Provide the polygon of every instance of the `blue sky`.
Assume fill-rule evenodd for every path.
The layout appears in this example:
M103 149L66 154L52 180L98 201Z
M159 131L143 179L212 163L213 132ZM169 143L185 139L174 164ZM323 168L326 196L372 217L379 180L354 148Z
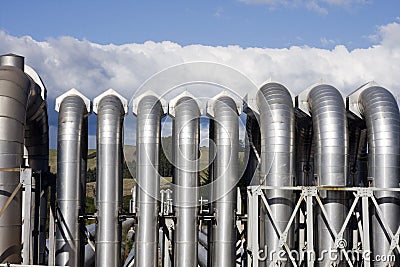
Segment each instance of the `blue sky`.
M44 40L65 35L101 44L141 43L150 40L157 42L168 40L183 45L199 44L215 46L238 45L242 47L266 47L275 48L288 47L293 45L331 48L338 44L345 44L349 49L369 47L372 41L369 37L377 27L397 20L400 15L400 2L396 0L274 0L239 0L225 1L217 0L153 1L141 1L123 0L111 2L102 0L98 1L56 1L52 0L40 1L14 1L4 1L0 10L0 29L15 36L31 35L35 40Z
M400 0L273 0L191 1L125 1L64 1L27 1L3 1L0 10L0 54L17 53L26 57L26 63L35 69L42 78L47 88L50 120L50 147L56 147L57 115L53 108L56 97L72 88L76 88L91 100L111 87L129 100L150 76L174 65L196 61L207 61L226 65L249 77L256 85L262 85L267 79L282 83L295 95L317 82L329 83L347 95L366 82L373 80L389 89L398 97L400 92L400 81L397 77L400 72ZM91 115L90 120L89 138L91 147L95 146L96 115ZM126 128L127 136L132 133L131 140L135 139L134 130L135 122L130 112ZM198 92L204 89L194 88L186 89ZM161 83L159 90L167 90ZM206 137L207 131L205 126L202 132Z

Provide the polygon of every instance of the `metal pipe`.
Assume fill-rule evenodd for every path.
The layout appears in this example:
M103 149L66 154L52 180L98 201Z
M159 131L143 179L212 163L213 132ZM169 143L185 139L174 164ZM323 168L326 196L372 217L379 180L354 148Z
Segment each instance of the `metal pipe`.
M235 208L236 210L237 191L235 187L239 180L238 167L238 145L239 141L238 130L238 113L235 101L230 96L220 96L215 101L213 109L214 113L214 131L216 156L214 162L213 198L214 202L213 208L215 213L216 221L213 225L212 234L213 239L212 266L235 266L236 242L236 228L235 223L236 219Z
M314 173L317 185L322 186L347 186L348 160L348 135L346 111L342 95L337 89L329 85L322 84L314 87L309 91L307 100L312 117L313 123L313 132L315 148L314 153ZM346 217L348 208L346 195L342 192L322 191L320 195L327 213L328 219L336 232L339 232ZM317 208L317 224L318 228L317 255L322 255L322 251L329 251L335 243L328 228L323 217L321 210ZM321 267L331 262L330 257L324 257L319 263ZM342 237L346 240L347 234L347 230ZM343 260L340 264L345 264Z
M68 266L75 267L80 266L84 258L82 249L83 223L79 220L79 216L83 215L84 207L82 207L82 193L81 176L82 170L81 166L82 162L82 143L85 126L85 118L88 114L87 104L84 98L80 95L73 92L60 97L56 102L59 113L58 126L57 170L58 174L57 189L57 220L56 243L56 265L61 266Z
M14 191L18 186L20 182L20 174L19 169L23 164L22 160L24 141L24 129L26 118L26 111L30 89L30 80L23 71L24 61L23 57L12 55L0 56L0 87L1 91L0 98L0 170L0 207L2 208ZM18 191L16 196L0 218L0 262L21 263L21 229L22 220L21 191Z
M158 266L158 254L157 250L158 240L158 217L159 207L158 203L160 187L160 176L158 172L160 139L161 119L164 113L159 98L153 95L146 95L141 98L138 104L136 113L137 119L137 179L138 188L137 199L137 215L138 223L136 229L135 256L135 266L145 267Z
M122 195L123 179L122 175L123 155L123 122L125 113L123 104L117 96L110 94L94 100L94 106L98 100L97 115L98 119L97 130L97 175L96 204L97 212L96 247L96 266L121 266L121 222L118 218L122 208Z
M270 186L293 186L294 182L294 171L295 167L294 160L294 113L292 99L288 90L282 85L275 83L268 83L261 88L257 94L256 100L260 115L261 151L260 179L262 184ZM280 231L284 230L290 218L293 208L293 192L288 190L267 190L266 195L272 211L271 215L274 219ZM265 236L265 244L268 249L268 253L275 251L275 255L284 248L279 246L280 237L275 229L269 216L265 214L265 222L264 226ZM287 242L292 248L293 232L291 229L287 234ZM268 257L265 262L266 266L271 266L276 263L278 259L272 259Z
M25 128L25 144L28 154L28 163L29 167L36 171L40 171L40 174L36 175L35 176L32 182L34 190L32 199L36 199L35 195L38 194L39 203L35 203L37 212L33 212L31 220L36 223L33 230L34 244L34 248L33 263L45 264L46 233L47 212L48 186L47 175L49 171L49 143L48 122L47 107L46 100L41 97L41 89L38 84L33 81L28 105L27 116L27 120Z
M175 201L174 200L176 218L175 231L175 249L174 262L176 267L187 266L197 267L198 239L198 222L197 218L198 210L198 191L199 179L198 175L199 167L199 123L200 111L197 103L192 97L183 96L178 100L174 107L174 119L173 136L175 140L174 145L174 179L177 190L174 195Z
M396 100L390 92L384 88L377 86L368 86L362 91L359 97L359 108L366 123L368 135L368 176L373 186L380 188L398 188L400 180L400 115L398 106ZM400 197L398 192L388 192L381 191L375 192L375 196L385 218L387 224L392 232L396 233L400 217L400 208L399 201ZM387 255L391 244L391 240L389 240L375 211L372 215L372 245L373 255ZM386 263L374 263L374 266L386 266ZM396 262L395 266L398 266L400 258L396 254Z

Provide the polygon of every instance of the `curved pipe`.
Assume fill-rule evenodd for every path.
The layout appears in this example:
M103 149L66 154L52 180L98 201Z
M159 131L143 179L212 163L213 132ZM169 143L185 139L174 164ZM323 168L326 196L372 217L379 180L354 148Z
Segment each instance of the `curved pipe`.
M197 218L198 208L198 195L199 147L199 123L200 111L197 102L193 99L189 97L182 97L177 102L175 109L175 115L173 128L174 144L174 158L175 162L174 175L174 182L178 188L174 195L175 213L176 213L174 262L176 267L190 266L197 267L198 239L198 222Z
M236 243L236 229L235 225L236 217L235 211L236 209L237 191L235 187L239 180L238 167L238 145L239 141L238 128L238 114L236 104L232 98L225 96L221 96L215 101L214 108L214 132L216 156L214 160L213 198L214 202L213 206L216 218L216 222L213 225L212 242L212 266L235 266L236 251L235 247Z
M19 184L20 180L20 174L19 169L23 164L24 129L26 118L26 112L30 90L30 80L27 75L23 72L24 58L13 55L0 56L0 126L0 207L3 207L8 199ZM21 229L22 208L21 201L22 195L19 190L11 203L0 218L0 262L21 263Z
M45 264L46 233L47 213L48 187L47 174L49 170L49 143L48 122L47 107L46 100L42 99L40 93L41 89L36 83L32 81L32 87L28 105L27 116L27 123L25 127L25 146L28 152L28 164L31 169L41 171L40 180L33 179L33 185L34 190L32 199L35 200L35 192L39 193L40 204L36 212L32 213L31 221L35 223L35 228L33 231L34 240L36 240L35 235L38 234L38 244L34 243L33 251L39 251L38 259L36 259L37 256L34 252L33 259L33 263Z
M82 141L86 139L84 136L87 122L85 118L88 114L84 101L79 95L71 95L64 98L59 108L58 131L57 170L58 170L57 189L57 219L56 242L56 265L61 266L72 266L70 267L82 266L84 260L83 253L83 226L78 217L84 213L84 207L82 207L82 199L83 191L81 179L82 167Z
M122 182L123 146L123 121L125 113L124 108L119 98L113 95L103 96L99 103L97 117L98 117L97 132L97 182L96 197L97 219L98 222L96 232L96 266L121 266L121 223L119 220L119 214L122 208Z
M261 88L257 94L257 104L260 115L261 151L260 179L262 184L270 186L293 186L294 180L294 171L295 167L294 160L294 113L291 95L285 87L276 83L268 83ZM277 227L283 232L290 218L293 208L292 191L286 190L267 190L266 193L272 211L272 215L277 223ZM283 250L279 245L280 238L273 225L268 215L265 215L265 244L270 252L271 250L278 251ZM287 242L292 248L293 235L293 231L289 231L287 238ZM265 263L267 267L276 260L269 257Z
M388 90L378 86L371 86L363 91L359 97L359 106L366 123L368 135L368 176L372 181L372 186L380 188L398 188L400 180L400 118L399 109L396 100ZM400 217L399 193L380 191L375 193L380 208L391 231L396 233ZM372 246L374 255L387 255L391 243L381 225L376 213L372 213ZM399 261L398 254L395 260ZM387 266L383 264L375 266Z
M158 98L152 95L147 95L140 100L138 105L137 120L137 182L138 186L137 201L137 215L138 223L136 229L135 256L135 266L146 267L156 267L158 264L158 255L157 251L158 239L158 217L159 207L158 203L160 187L160 176L158 172L159 160L160 134L160 123L163 112L161 104Z
M314 172L317 185L322 186L347 186L348 160L348 135L346 111L342 96L337 89L329 85L322 84L312 88L308 95L308 103L313 122L314 150ZM347 210L346 195L342 192L327 192L321 191L320 196L326 210L328 218L336 232L339 232L347 214ZM325 222L320 209L317 209L318 230L317 255L322 255L322 250L329 251L335 243ZM330 261L329 257L325 257L322 261L319 262L320 266L326 266ZM345 239L348 232L344 232Z

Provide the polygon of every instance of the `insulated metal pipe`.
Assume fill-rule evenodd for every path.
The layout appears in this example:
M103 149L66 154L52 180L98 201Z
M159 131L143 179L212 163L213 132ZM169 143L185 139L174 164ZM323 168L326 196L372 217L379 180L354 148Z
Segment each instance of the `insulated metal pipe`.
M215 100L213 109L214 113L214 132L216 156L214 162L213 198L214 202L213 206L216 219L216 221L213 225L212 234L213 249L212 256L212 266L235 266L236 250L236 228L235 223L236 219L235 208L236 210L237 191L235 187L239 180L238 167L238 145L239 141L238 130L238 113L235 101L230 96L221 96Z
M329 85L322 84L316 86L311 89L308 95L308 101L309 109L312 115L313 125L313 132L315 148L314 153L314 173L317 185L322 186L347 186L348 160L348 135L346 111L342 95L337 89ZM348 208L345 192L321 191L320 196L326 210L329 221L336 232L339 232L346 217ZM324 251L328 251L334 246L335 242L326 224L320 209L317 209L317 224L318 228L317 247L317 255L321 256ZM326 256L319 262L319 266L325 266L331 263L331 258ZM347 230L341 238L347 239ZM343 260L340 264L345 264Z
M262 184L270 186L293 186L294 182L294 169L295 171L294 156L294 113L292 99L288 90L282 85L275 83L268 83L262 87L257 94L257 105L259 110L260 116L261 148L260 179ZM290 218L293 208L293 192L288 190L267 190L266 193L272 212L272 216L277 224L276 226L283 232ZM264 226L265 236L265 244L268 249L268 253L275 251L275 255L284 248L279 246L280 237L275 229L269 216L265 214L265 222ZM265 264L269 266L277 263L278 259L267 257ZM287 242L292 248L293 235L293 231L287 232Z
M41 89L38 84L33 81L32 82L31 92L28 105L27 116L27 122L25 128L25 144L28 154L28 163L29 167L36 171L40 171L40 174L35 176L35 179L32 181L34 189L33 196L33 201L36 197L34 195L39 194L36 198L40 199L40 205L34 209L38 212L32 212L32 222L35 222L35 226L33 230L34 244L33 251L38 253L33 255L33 263L45 264L46 233L47 214L48 186L47 175L49 171L49 143L48 122L47 107L46 100L41 97L41 90L46 90L43 88Z
M20 168L23 164L24 129L26 117L26 111L30 89L30 80L23 71L24 61L23 57L12 55L0 56L0 126L0 166L0 207L3 208L8 199L17 188L20 182ZM8 207L0 217L0 263L6 262L13 263L21 263L21 237L22 211L21 192L19 189Z
M158 240L158 217L159 207L158 203L160 187L160 176L158 171L159 163L160 133L161 128L160 124L163 111L160 101L155 95L146 95L141 98L138 104L136 115L137 117L137 177L137 215L138 223L136 229L135 256L135 266L139 267L156 267L158 264L158 254L157 250Z
M197 218L198 210L198 189L199 179L198 175L199 167L199 123L200 111L197 103L192 97L183 96L175 103L173 126L174 131L173 135L175 139L174 146L174 179L176 187L176 191L174 195L175 201L174 200L176 218L175 231L175 253L174 257L175 267L179 267L188 266L197 267L198 251L198 222Z
M125 113L123 104L117 96L110 94L94 100L94 106L98 100L97 113L98 122L97 127L97 173L96 206L97 210L96 245L96 266L121 266L121 222L118 218L122 208L122 193L123 181L122 177L123 155L123 121Z
M71 94L63 98L59 104L58 134L57 167L58 176L57 183L57 219L56 242L56 265L75 267L80 266L83 261L82 241L81 239L84 233L82 233L83 227L78 217L83 215L83 210L81 197L83 193L81 184L82 144L82 140L85 139L82 135L86 127L84 124L85 118L88 114L87 105L82 97L76 94Z
M366 123L368 135L368 177L372 182L372 186L380 188L398 188L400 180L400 118L399 109L396 100L390 92L384 88L377 86L370 86L362 91L359 97L359 108ZM387 224L392 232L396 233L400 217L400 197L398 192L378 191L375 196ZM372 212L372 241L373 255L387 255L391 244L391 240L383 229L376 212ZM386 266L387 263L381 262L375 262L373 266ZM400 260L397 253L395 266L398 266Z

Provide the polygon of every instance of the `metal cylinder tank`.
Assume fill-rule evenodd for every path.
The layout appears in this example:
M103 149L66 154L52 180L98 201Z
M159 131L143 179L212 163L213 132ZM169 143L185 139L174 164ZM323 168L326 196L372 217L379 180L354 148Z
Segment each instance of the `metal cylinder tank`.
M24 129L25 125L27 104L30 91L30 80L23 71L24 61L23 57L12 55L5 55L0 57L0 158L0 197L0 207L3 208L9 198L19 185L20 181L20 168L23 164L22 160L24 141ZM21 229L22 220L21 191L17 190L15 196L8 207L0 217L0 263L8 262L13 263L21 263Z
M94 111L97 115L98 120L97 127L97 171L96 194L97 223L96 230L96 261L96 266L121 266L121 221L118 219L122 209L122 195L123 179L122 175L123 157L123 123L125 112L124 105L116 93L108 91L94 99Z
M346 110L342 95L337 89L329 85L322 84L314 87L309 91L308 98L309 109L312 115L314 144L314 173L316 181L316 185L323 186L347 186L348 162L348 132L347 125ZM323 191L320 191L320 197L327 213L328 219L335 230L339 232L346 217L348 208L347 198L345 192ZM334 246L335 242L323 217L321 210L317 208L317 255L321 256L324 251L328 251ZM330 257L325 257L318 262L319 266L324 266L331 263ZM347 239L347 231L346 231L340 239ZM343 258L339 266L346 266ZM334 259L333 262L338 262Z
M74 267L81 266L84 260L83 249L83 222L79 221L79 216L83 215L82 198L83 193L81 184L82 144L84 129L84 122L88 122L83 118L88 115L88 106L85 98L78 93L71 90L56 100L57 108L59 112L58 129L57 168L58 175L57 182L57 219L56 242L56 265L61 266L69 266Z
M176 188L174 195L175 214L176 216L174 244L175 244L174 267L180 267L188 266L197 267L198 249L198 222L197 218L198 210L198 192L199 178L198 174L199 168L199 123L200 111L197 102L190 96L179 96L173 108L173 114L170 114L174 117L173 124L174 152L174 181Z
M275 83L268 83L261 87L257 95L257 104L260 115L261 146L260 179L263 185L272 186L294 186L294 172L295 168L294 159L294 143L295 139L294 134L294 114L292 98L288 90L282 85ZM271 215L277 224L276 226L283 232L290 218L293 208L293 192L288 190L277 190L266 190L266 195L272 211ZM265 233L265 246L268 250L268 254L275 251L273 255L277 255L285 249L279 246L280 241L280 237L268 215L264 215L265 219L264 229ZM277 263L279 259L267 257L265 264L269 266ZM287 236L287 244L292 248L293 232L291 229Z
M396 100L388 90L379 86L367 85L365 89L360 93L359 100L360 111L366 123L368 135L368 178L374 187L381 188L398 188L400 180L400 117L399 108ZM392 232L396 234L400 218L400 196L398 192L376 191L375 196L387 224ZM372 214L372 247L373 255L386 256L391 245L391 241L378 217L375 210ZM374 266L387 266L385 262L373 262ZM394 266L398 266L400 260L398 254L396 254L396 262Z
M162 106L159 98L153 95L145 95L138 101L136 114L137 118L137 133L136 137L137 153L137 219L135 247L135 266L139 267L154 267L158 266L158 253L157 249L158 241L158 218L159 206L158 202L160 187L160 176L158 171L160 142L161 118L164 114Z
M235 266L236 255L236 228L235 224L236 218L236 208L237 194L236 185L239 181L238 164L238 146L239 142L238 123L238 111L235 101L229 96L217 96L213 105L213 111L215 151L216 155L214 160L213 183L213 207L215 215L215 221L212 227L212 266Z

